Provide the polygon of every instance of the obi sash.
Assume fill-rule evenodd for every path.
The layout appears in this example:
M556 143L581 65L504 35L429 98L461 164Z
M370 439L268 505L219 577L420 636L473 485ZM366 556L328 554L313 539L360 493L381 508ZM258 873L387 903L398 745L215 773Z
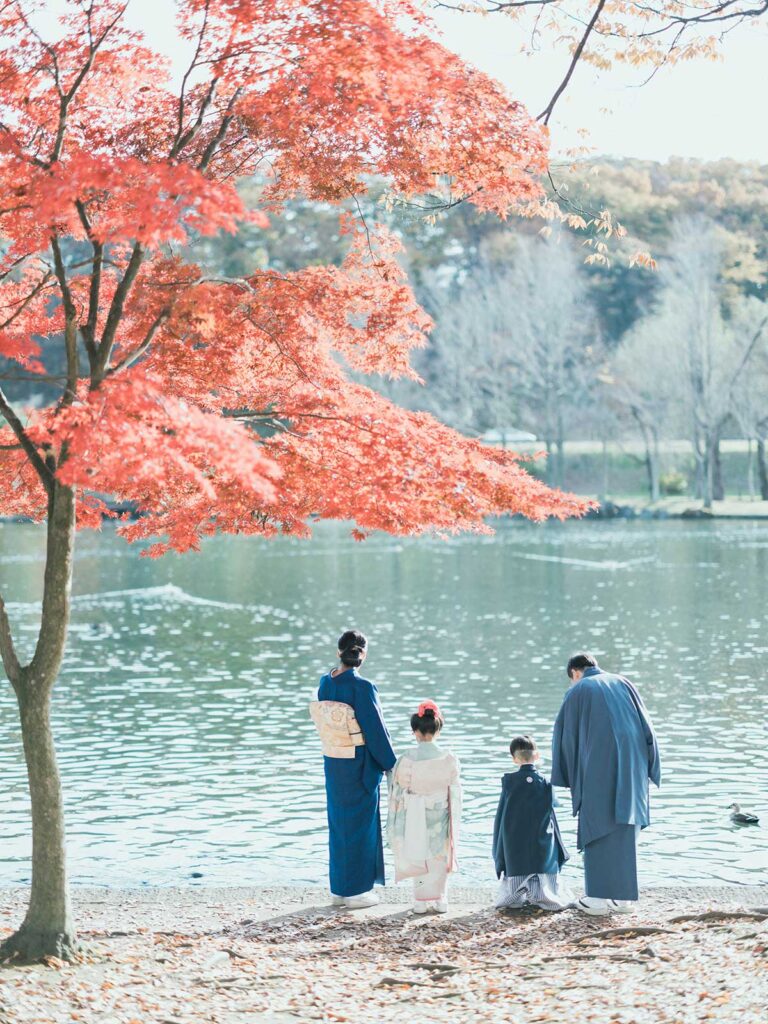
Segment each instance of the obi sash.
M326 757L351 759L355 758L355 748L366 744L352 706L340 701L325 700L309 702L310 715L317 729L322 745L323 753Z

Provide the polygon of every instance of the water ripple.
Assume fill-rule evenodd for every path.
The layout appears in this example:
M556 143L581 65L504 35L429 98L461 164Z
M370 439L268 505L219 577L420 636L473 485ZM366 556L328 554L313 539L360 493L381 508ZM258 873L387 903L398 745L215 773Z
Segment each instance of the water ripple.
M332 664L335 638L354 623L371 635L370 676L377 681L397 748L409 745L408 718L419 699L436 697L447 715L445 741L462 760L465 792L460 881L491 882L490 838L500 775L508 769L507 740L515 731L533 732L545 750L566 682L561 668L571 650L585 646L638 682L656 721L664 753L665 786L653 796L653 826L641 837L643 882L744 882L764 880L768 867L764 828L740 829L730 823L727 807L735 798L768 821L766 774L768 560L764 526L746 523L502 524L496 537L393 542L381 537L356 546L343 527L324 526L314 541L215 538L195 557L141 560L108 529L81 542L68 655L54 698L54 721L64 779L73 877L78 881L132 885L179 883L198 870L210 884L323 883L327 864L322 760L306 708L318 676ZM29 875L28 802L15 703L8 687L0 689L0 883L24 881ZM29 653L37 630L41 533L33 527L5 524L0 535L3 592L18 598L8 606L22 653ZM567 842L575 850L575 824L564 792L560 818ZM581 860L575 855L567 871L576 878Z

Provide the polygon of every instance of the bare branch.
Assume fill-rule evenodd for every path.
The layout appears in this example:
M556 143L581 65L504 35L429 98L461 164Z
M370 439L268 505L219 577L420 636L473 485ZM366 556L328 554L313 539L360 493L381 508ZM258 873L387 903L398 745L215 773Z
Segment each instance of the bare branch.
M186 70L182 79L179 95L179 104L177 116L177 131L172 150L172 156L177 150L177 144L184 132L185 106L186 88L190 76L197 66L207 28L210 5L210 0L205 0L204 16L197 42L196 49L189 66Z
M606 4L606 0L598 0L597 5L583 35L574 51L570 65L564 78L556 90L545 109L538 115L537 120L541 120L544 124L548 124L556 103L567 87L585 48L587 42L594 29L599 18Z
M761 322L745 348L739 363L732 376L729 387L729 393L732 393L741 375L751 358L755 348L763 333L764 329L768 323L768 314Z

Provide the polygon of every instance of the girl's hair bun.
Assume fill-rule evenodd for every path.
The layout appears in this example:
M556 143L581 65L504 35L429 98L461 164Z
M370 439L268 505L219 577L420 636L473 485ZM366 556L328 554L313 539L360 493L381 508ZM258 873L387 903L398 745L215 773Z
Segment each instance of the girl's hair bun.
M443 716L437 704L432 701L425 701L420 704L416 713L411 716L411 727L412 731L418 731L427 734L434 734L440 731L443 725Z
M420 703L417 712L419 716L429 715L433 717L442 717L439 707L434 701L427 700Z

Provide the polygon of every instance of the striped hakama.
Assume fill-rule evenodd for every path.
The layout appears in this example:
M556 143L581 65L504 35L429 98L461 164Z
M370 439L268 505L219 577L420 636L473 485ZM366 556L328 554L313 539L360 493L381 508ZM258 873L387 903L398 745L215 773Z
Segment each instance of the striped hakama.
M573 904L573 898L568 888L563 882L560 873L534 874L515 876L504 876L501 880L497 901L495 905L496 909L511 909L536 906L542 909L555 911L565 909Z

